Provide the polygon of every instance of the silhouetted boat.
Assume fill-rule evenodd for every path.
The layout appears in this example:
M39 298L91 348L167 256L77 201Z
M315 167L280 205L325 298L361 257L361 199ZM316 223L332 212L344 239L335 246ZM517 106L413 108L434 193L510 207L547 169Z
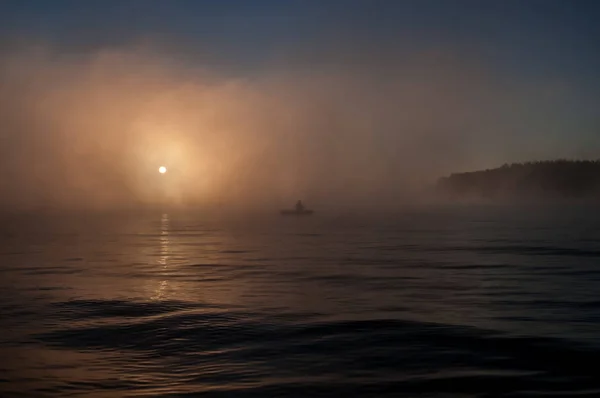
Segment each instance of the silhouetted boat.
M307 210L304 206L300 200L296 203L295 209L281 210L281 215L298 215L296 216L305 215L310 215L314 213L312 210Z

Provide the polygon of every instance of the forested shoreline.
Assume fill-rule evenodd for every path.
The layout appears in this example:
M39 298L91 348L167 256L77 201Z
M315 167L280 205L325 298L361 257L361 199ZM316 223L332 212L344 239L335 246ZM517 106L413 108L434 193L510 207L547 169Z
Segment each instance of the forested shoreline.
M542 197L549 198L600 198L600 160L564 160L559 160L506 164L498 168L462 173L454 173L449 176L440 178L437 184L438 191L452 197L466 198L499 199Z

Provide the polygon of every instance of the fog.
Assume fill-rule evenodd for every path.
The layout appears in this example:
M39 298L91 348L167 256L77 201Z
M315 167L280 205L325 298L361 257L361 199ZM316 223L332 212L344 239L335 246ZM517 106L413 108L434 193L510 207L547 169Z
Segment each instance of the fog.
M523 114L524 110L537 114L552 112L560 104L547 95L551 87L510 83L481 57L468 51L435 48L404 55L345 52L326 52L279 59L267 68L245 74L218 68L209 63L183 61L167 51L131 45L79 53L64 52L45 45L30 45L4 50L0 62L1 205L6 209L67 208L95 209L153 205L193 206L218 204L231 207L282 208L302 199L311 207L344 206L388 207L423 200L432 181L449 172L502 164L506 161L548 157L556 147L527 144L514 129L501 130ZM536 121L528 121L527 128L542 126ZM157 169L164 165L169 171L162 176Z

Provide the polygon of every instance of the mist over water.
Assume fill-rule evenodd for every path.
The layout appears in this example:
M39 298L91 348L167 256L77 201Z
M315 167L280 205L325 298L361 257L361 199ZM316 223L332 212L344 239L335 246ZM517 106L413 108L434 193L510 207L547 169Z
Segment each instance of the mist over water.
M73 53L49 44L14 48L5 46L0 63L0 167L4 173L0 185L0 201L4 209L62 208L100 209L162 204L174 206L218 204L239 208L280 207L301 199L322 206L382 208L423 200L434 179L449 172L498 165L511 158L523 159L527 153L543 158L554 154L555 142L518 146L518 150L503 150L499 143L507 141L506 147L519 142L507 132L498 132L525 108L551 111L557 104L535 90L539 82L524 85L504 79L482 55L464 49L436 48L407 52L372 49L359 58L356 51L347 51L338 39L337 53L331 43L310 53L281 58L259 71L244 73L188 59L153 45L129 45ZM170 170L163 176L156 171L162 164Z
M0 2L0 356L0 397L234 396L239 397L387 396L468 397L599 396L600 371L590 364L600 353L599 295L600 219L596 214L600 162L542 160L600 158L598 52L600 7L592 2L506 1L490 3L467 0L342 1L137 1L5 0ZM309 212L287 211L301 199Z

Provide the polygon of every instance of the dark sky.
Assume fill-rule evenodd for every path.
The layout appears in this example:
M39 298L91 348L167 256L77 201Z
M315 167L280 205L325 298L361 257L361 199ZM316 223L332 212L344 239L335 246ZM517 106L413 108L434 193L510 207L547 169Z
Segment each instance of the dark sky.
M373 50L402 52L442 46L469 49L496 66L498 72L515 79L553 79L574 86L592 101L596 101L600 85L600 23L600 2L593 0L320 0L168 0L114 0L92 1L64 0L3 0L0 4L0 33L4 41L14 45L14 38L46 41L59 46L65 51L80 51L145 41L161 44L182 59L201 55L203 60L240 73L249 73L272 65L277 60L291 59L315 68L330 60L322 54L341 48L355 60L362 57L377 57Z
M306 142L306 153L295 152L299 160L312 155L315 165L338 152L338 167L347 171L360 154L368 165L379 162L382 154L389 156L370 177L380 178L399 168L422 169L437 162L439 169L430 169L432 174L499 165L505 162L568 157L600 158L600 0L287 0L87 0L1 0L0 5L0 50L12 56L28 46L45 45L53 55L34 61L17 56L2 81L13 90L3 103L11 103L20 92L14 76L29 82L30 93L22 97L23 104L32 104L31 99L48 93L57 75L72 73L91 87L100 82L107 98L125 103L123 94L106 89L125 75L153 76L143 61L127 71L125 53L138 51L143 44L160 49L162 60L169 59L189 69L208 69L219 75L223 83L210 103L222 104L222 114L227 116L243 96L261 97L263 108L246 102L248 120L261 132L275 125L314 122L315 132ZM334 139L321 132L332 119L331 114L337 114L335 129L347 131L364 124L364 131L352 137L357 155L339 155L340 137ZM272 99L284 109L295 109L297 122L276 120L264 108ZM111 48L120 53L119 61L88 61L76 65L68 59L101 53ZM167 73L171 91L187 85L178 68ZM247 78L240 93L232 94L227 82ZM332 147L319 155L309 146L315 141ZM393 148L403 147L404 166L398 165ZM103 68L104 74L93 79L83 72ZM139 84L140 92L156 93L157 87ZM368 154L359 135L370 134ZM71 123L75 113L62 114L61 123ZM12 111L5 111L14 126L19 125ZM180 105L173 105L171 115L183 111ZM136 109L138 96L126 103ZM179 103L194 97L186 91ZM110 100L97 111L108 112ZM80 93L78 98L77 103L90 98ZM73 87L85 86L72 80ZM319 175L319 167L310 172ZM283 146L273 153L283 153Z
M577 80L596 79L599 65L600 28L597 22L600 12L600 3L593 0L413 0L409 1L367 0L225 0L213 1L191 0L122 0L118 1L38 0L3 0L0 4L0 29L4 37L19 36L39 37L77 49L120 44L142 37L181 44L218 55L242 65L259 63L306 46L319 45L321 41L352 38L346 46L368 43L416 47L441 43L473 47L505 66L519 70L524 74L544 74Z

